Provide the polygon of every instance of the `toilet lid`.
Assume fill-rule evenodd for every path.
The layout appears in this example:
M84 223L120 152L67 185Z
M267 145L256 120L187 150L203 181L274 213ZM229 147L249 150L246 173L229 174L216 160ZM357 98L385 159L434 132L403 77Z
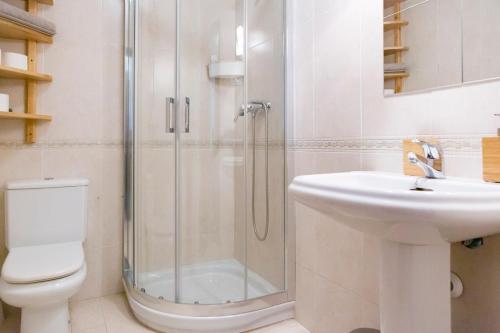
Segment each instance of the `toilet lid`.
M65 243L26 247L11 248L2 269L2 277L5 282L16 284L23 284L40 282L54 280L68 276L76 272L82 268L84 264L84 255L81 242L73 242L69 243Z

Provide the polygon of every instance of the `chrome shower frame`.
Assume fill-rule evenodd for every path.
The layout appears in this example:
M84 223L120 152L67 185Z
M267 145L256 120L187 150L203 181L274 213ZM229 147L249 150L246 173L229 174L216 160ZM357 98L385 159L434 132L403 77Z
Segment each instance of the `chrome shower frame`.
M123 226L124 224L123 282L127 296L146 308L163 313L182 316L203 317L221 317L243 314L289 303L295 300L294 258L289 257L295 255L295 250L291 246L290 238L295 236L295 228L289 228L288 200L287 189L284 189L285 197L285 268L285 290L281 292L243 301L214 305L204 305L175 303L155 298L140 291L137 285L137 231L134 204L134 190L135 186L134 169L137 163L136 159L137 143L135 127L137 122L137 102L135 97L137 92L137 60L138 4L139 0L125 0L125 16L124 109L124 121L125 185ZM289 110L291 110L291 100L290 95L292 84L288 82L290 78L289 72L290 68L289 57L290 47L289 42L291 10L291 0L283 0L284 66L285 95L284 104L284 175L286 188L288 183L288 154ZM178 13L181 0L176 0ZM179 41L177 35L177 48Z

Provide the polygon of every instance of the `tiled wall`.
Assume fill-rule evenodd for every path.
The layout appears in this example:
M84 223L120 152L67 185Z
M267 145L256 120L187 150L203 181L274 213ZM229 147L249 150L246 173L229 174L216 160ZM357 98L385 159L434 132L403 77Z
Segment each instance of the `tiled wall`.
M55 77L53 83L40 85L37 104L38 112L54 116L52 123L42 123L38 128L37 144L23 145L24 123L19 121L0 121L0 227L0 258L2 263L6 254L4 240L4 185L7 180L47 177L85 177L90 179L88 232L85 251L88 268L88 277L83 287L75 298L82 299L115 293L121 290L121 226L123 186L122 125L122 62L123 0L95 0L73 1L56 1L54 6L40 5L40 15L56 23L58 33L52 45L39 45L39 71L50 73ZM24 85L20 81L0 80L0 91L11 94L11 106L17 111L24 111ZM16 41L0 40L1 50L24 52L24 44ZM12 4L24 6L26 1L8 0Z
M494 135L500 124L492 115L500 108L499 81L420 94L387 98L383 98L383 0L323 0L307 1L293 0L294 86L294 127L292 151L295 163L294 175L355 170L371 170L402 172L401 139L417 137L438 137L444 144L445 172L449 175L480 179L482 173L480 136ZM304 207L298 205L295 210L297 229L297 319L313 332L345 332L361 326L378 327L377 286L378 245L376 240L336 224ZM476 297L468 307L497 307L498 303L490 301L481 306ZM490 249L491 261L499 261L499 254ZM481 279L474 277L469 281L473 285L480 284ZM493 238L489 244L497 244ZM454 258L460 255L454 250ZM498 280L491 277L487 281Z

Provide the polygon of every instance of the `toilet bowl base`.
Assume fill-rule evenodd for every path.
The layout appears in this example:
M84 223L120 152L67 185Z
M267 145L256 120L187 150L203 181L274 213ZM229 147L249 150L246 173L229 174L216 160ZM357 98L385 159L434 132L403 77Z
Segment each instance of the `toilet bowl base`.
M21 317L21 333L70 333L69 314L68 300L64 302L58 303L37 307L28 307L22 308Z

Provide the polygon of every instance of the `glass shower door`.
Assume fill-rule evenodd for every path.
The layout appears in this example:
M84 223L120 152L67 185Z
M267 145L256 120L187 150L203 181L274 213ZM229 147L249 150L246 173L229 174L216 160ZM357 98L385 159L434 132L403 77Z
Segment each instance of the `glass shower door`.
M244 87L243 30L243 0L179 0L179 35L178 76L179 81L178 140L179 214L178 218L179 262L179 302L189 304L220 304L245 300L245 242L235 242L236 233L244 232L245 208L243 141L244 137L244 117L238 118L240 108L243 103Z
M285 21L285 1L261 0L259 1L247 1L247 76L246 80L248 105L254 108L247 117L246 146L246 179L247 205L246 242L248 277L247 284L248 298L255 298L286 290L285 268L285 202L286 180L285 163L286 159L285 120Z
M133 223L127 223L125 239L126 254L134 286L147 296L166 301L187 304L227 304L277 294L286 289L285 270L285 102L283 2L275 0L142 0L137 2L137 30L135 36L135 91L129 93L134 97L134 114L127 117L127 158L131 182L127 184L127 193L131 194Z
M176 87L175 65L176 59L176 0L140 0L138 4L138 14L136 54L137 79L135 128L134 185L134 212L136 224L135 234L136 260L136 281L138 289L150 296L175 302L175 247L176 241L175 232L175 181L176 177L175 162L175 146L174 119Z

